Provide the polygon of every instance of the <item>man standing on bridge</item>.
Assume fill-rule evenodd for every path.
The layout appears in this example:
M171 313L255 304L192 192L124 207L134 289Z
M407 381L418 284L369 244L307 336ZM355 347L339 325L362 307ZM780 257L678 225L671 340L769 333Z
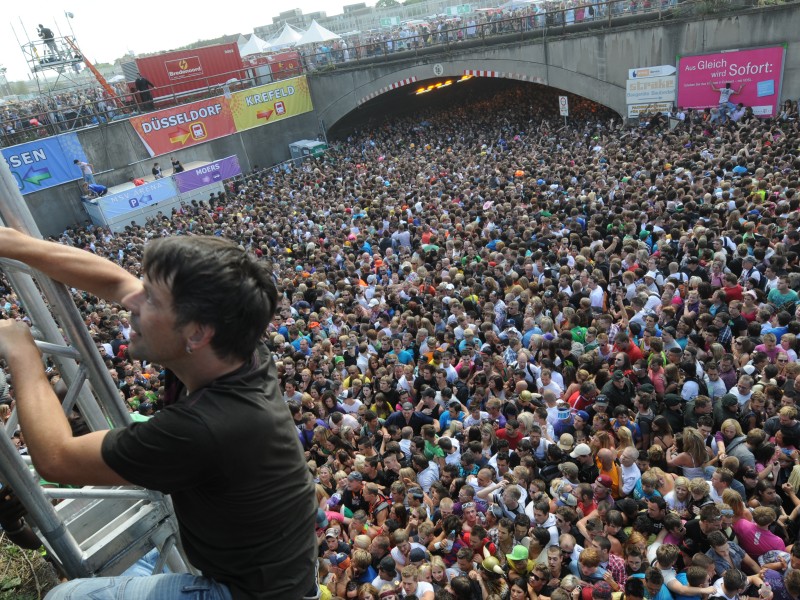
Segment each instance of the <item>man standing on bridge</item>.
M152 95L150 91L151 88L155 88L155 85L139 73L134 83L139 97L141 106L146 110L154 110L154 105Z

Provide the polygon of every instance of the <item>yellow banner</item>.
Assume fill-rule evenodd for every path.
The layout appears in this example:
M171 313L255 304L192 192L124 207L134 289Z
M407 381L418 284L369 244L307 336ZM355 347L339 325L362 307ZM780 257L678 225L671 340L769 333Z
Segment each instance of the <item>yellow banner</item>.
M234 92L229 102L236 129L239 132L302 114L313 110L309 88L305 75L242 91Z

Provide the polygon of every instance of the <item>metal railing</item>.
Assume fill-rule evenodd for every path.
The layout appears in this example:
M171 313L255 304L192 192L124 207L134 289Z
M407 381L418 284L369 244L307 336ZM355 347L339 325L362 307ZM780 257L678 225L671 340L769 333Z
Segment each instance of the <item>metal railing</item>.
M702 10L712 11L711 4L722 2L729 6L729 0L612 0L605 2L586 2L577 6L542 9L531 6L505 19L498 14L468 15L455 25L444 22L417 24L405 29L365 36L349 42L337 40L310 48L296 49L301 57L301 67L261 75L252 67L148 90L153 100L137 91L128 91L114 98L84 99L73 105L57 106L52 97L42 97L17 110L22 113L9 118L0 106L0 143L5 147L65 132L127 118L157 109L186 103L223 94L223 85L211 82L236 78L230 89L236 91L302 74L318 73L333 69L356 67L385 60L400 60L438 51L448 52L463 47L486 45L568 34L598 27L608 27L658 19L665 15ZM194 84L196 89L182 91Z

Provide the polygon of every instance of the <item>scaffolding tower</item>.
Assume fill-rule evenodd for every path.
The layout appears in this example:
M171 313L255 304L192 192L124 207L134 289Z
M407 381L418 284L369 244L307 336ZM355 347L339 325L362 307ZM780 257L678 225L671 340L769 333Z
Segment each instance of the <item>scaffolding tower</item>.
M0 425L0 483L10 486L28 511L27 519L68 578L119 575L155 547L161 553L153 573L160 573L166 564L172 572L194 572L180 550L177 523L169 497L146 489L122 486L88 486L76 489L42 488L33 466L20 455L11 439L16 427L16 411L5 426ZM37 344L42 353L53 360L68 388L62 407L68 416L76 405L91 430L128 426L130 416L66 286L53 280L17 261L0 259L0 266L40 334ZM42 237L7 165L0 159L0 226L8 226L36 237ZM54 498L62 501L53 506Z
M12 30L19 45L30 71L34 76L39 94L50 96L65 88L72 88L85 85L91 76L86 74L84 69L85 59L77 48L74 35L62 35L60 31L53 31L40 25L37 29L38 39L32 39L28 34L28 28L20 21L22 37L12 23Z

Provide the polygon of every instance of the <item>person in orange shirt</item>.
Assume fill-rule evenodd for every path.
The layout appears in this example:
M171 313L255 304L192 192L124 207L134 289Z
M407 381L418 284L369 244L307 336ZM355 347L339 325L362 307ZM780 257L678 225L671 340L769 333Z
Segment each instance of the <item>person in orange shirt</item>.
M598 451L596 460L601 478L607 476L611 483L611 495L616 500L620 499L621 495L621 473L619 465L615 461L615 454L613 450L607 448L603 448Z

